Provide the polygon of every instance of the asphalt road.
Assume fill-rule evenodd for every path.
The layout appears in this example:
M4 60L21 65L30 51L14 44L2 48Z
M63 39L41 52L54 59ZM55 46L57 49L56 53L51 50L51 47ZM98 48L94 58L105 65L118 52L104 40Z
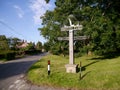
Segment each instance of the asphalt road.
M0 90L32 90L33 86L32 88L31 85L27 84L25 80L23 79L27 70L31 67L30 66L40 59L42 56L46 55L46 53L43 53L43 54L31 56L27 56L27 57L21 59L13 60L3 63L0 63Z

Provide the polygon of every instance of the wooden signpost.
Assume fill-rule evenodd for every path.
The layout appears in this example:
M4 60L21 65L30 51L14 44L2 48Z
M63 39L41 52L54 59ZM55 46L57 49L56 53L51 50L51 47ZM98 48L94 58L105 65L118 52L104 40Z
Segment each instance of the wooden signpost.
M75 65L74 60L74 42L73 44L74 40L85 40L89 38L86 36L75 36L74 38L74 31L77 30L82 30L83 28L83 26L81 25L73 25L71 19L71 17L74 17L70 15L68 18L70 25L71 26L65 26L61 28L61 31L69 31L69 37L58 37L58 40L69 40L69 64L65 65L66 69L66 72L69 73L76 73L76 66L78 65Z

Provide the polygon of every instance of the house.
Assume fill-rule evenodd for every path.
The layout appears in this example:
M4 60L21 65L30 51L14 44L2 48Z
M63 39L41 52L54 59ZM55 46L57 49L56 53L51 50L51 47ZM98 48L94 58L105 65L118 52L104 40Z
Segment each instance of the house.
M24 48L28 46L30 44L28 42L23 40L22 43L21 41L19 45L16 45L18 49L19 48Z

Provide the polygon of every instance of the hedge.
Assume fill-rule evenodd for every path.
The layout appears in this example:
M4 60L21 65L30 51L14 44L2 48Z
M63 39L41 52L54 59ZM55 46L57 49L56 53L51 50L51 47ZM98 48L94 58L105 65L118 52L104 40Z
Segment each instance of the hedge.
M0 59L4 59L9 60L15 59L15 57L16 53L13 51L0 51Z

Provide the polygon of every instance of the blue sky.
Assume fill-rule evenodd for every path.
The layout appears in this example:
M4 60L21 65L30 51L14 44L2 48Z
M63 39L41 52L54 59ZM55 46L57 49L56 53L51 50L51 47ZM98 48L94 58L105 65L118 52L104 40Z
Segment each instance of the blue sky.
M43 44L46 40L40 35L40 31L39 33L38 28L42 27L41 23L42 21L40 20L40 16L45 15L43 14L47 11L45 10L53 10L55 8L54 1L56 0L51 0L49 4L46 4L45 0L0 0L0 35L6 35L6 37L15 37L26 40L29 42L32 41L30 42L35 42L35 43L39 41L41 41Z

